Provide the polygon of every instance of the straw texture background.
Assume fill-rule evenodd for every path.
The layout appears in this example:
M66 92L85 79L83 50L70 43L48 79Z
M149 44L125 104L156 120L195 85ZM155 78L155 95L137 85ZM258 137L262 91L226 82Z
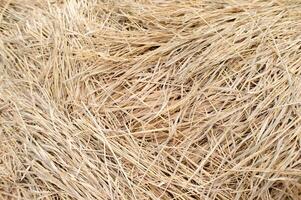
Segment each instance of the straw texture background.
M97 199L125 199L237 200L301 200L301 0L280 1L237 0L98 0L0 0L0 199L46 199L76 199L80 200Z

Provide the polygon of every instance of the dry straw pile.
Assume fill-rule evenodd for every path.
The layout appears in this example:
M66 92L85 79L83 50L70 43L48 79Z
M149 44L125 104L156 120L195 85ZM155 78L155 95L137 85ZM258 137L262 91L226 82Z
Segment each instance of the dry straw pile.
M1 0L0 27L0 199L76 199L80 200L97 199L137 199L262 200L301 200L301 1L217 0L71 0Z

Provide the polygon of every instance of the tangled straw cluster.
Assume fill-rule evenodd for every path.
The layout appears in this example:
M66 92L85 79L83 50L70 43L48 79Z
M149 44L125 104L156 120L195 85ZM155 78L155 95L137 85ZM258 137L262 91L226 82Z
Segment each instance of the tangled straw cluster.
M1 0L0 8L0 199L133 199L140 200L144 199L259 200L301 200L301 1L230 0L183 0L110 0Z

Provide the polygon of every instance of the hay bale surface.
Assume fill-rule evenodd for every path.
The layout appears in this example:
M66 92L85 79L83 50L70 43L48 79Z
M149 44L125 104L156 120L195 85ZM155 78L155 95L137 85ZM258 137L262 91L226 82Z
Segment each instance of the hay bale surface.
M281 1L243 0L182 0L1 0L0 5L0 199L137 199L266 200L301 200L301 6L300 0Z

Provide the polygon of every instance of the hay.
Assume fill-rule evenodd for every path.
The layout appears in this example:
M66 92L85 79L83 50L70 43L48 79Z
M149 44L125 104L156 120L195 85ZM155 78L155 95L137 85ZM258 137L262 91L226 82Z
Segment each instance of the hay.
M96 0L1 0L0 5L0 168L0 199L139 199L268 200L301 200L301 5L300 1L218 0L211 1L119 0L104 1Z

